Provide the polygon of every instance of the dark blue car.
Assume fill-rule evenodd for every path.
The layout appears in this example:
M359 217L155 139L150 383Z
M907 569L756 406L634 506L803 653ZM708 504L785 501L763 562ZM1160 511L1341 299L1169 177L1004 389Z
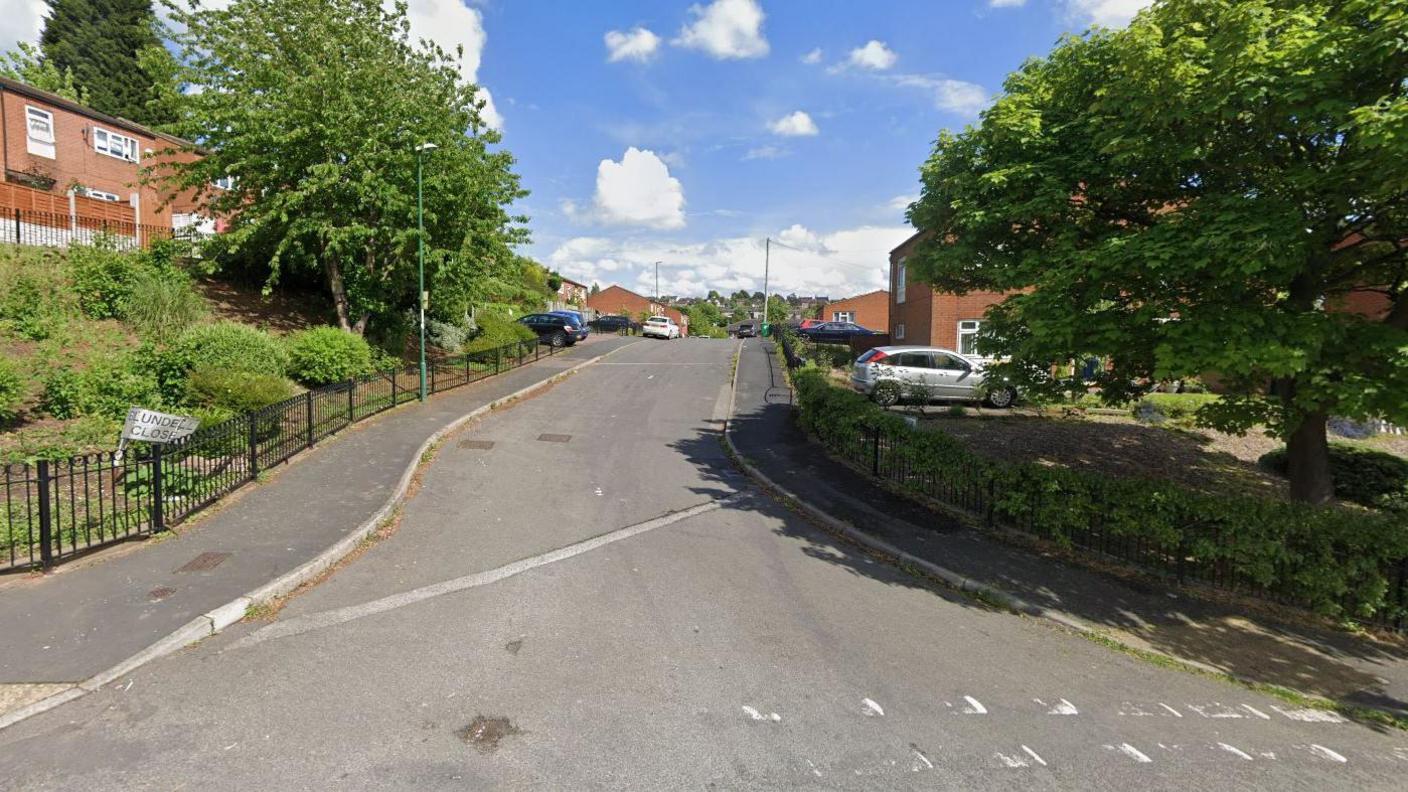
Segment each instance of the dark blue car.
M584 340L590 333L590 329L584 317L580 312L568 310L559 310L549 312L550 314L564 317L573 320L574 325L579 328L576 338L579 341Z

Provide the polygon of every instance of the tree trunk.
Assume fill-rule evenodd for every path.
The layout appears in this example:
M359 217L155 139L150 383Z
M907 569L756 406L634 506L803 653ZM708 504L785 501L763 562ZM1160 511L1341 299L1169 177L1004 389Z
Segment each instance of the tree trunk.
M355 332L350 319L350 308L346 294L340 267L335 258L324 253L323 258L328 284L332 295L337 318L340 329L349 332Z
M1333 496L1333 480L1330 469L1326 429L1327 415L1323 412L1304 414L1287 439L1287 458L1292 500L1314 504L1321 504L1329 501Z

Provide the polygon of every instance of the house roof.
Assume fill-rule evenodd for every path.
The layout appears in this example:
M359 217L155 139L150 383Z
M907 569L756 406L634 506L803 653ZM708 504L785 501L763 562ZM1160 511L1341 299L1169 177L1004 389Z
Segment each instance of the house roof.
M194 149L199 147L194 143L172 135L154 130L129 120L103 113L54 93L33 87L25 83L5 77L0 77L0 92L8 91L56 106L101 122L113 126L150 137L162 139L177 145Z
M570 284L578 287L585 288L589 287L585 284L580 282L564 276L559 275L559 277L563 283Z
M922 230L918 230L905 240L890 251L890 255L909 245L917 239L929 232Z
M884 294L888 295L888 289L878 289L864 293L834 300L828 300L826 304L832 305L865 297L876 294Z

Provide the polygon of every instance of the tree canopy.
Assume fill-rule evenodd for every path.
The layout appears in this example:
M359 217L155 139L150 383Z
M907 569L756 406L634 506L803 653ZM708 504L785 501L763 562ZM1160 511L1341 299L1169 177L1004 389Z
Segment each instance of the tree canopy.
M76 81L71 69L61 70L44 58L41 51L34 45L28 42L19 42L15 49L0 55L0 75L58 95L76 102L87 104L87 94Z
M181 48L179 80L192 87L181 100L175 132L208 148L203 160L164 164L152 176L197 192L210 210L229 218L230 228L212 242L217 256L255 256L272 284L286 271L320 272L343 328L362 333L374 319L392 321L417 303L417 168L423 164L426 279L432 316L456 322L495 276L521 269L509 247L527 236L505 207L523 195L510 153L495 147L501 136L483 123L478 87L461 79L456 55L410 38L404 1L385 8L379 0L234 0L227 9L174 10L175 41ZM418 154L417 148L428 142L438 148Z
M161 58L170 58L161 44L151 0L46 0L49 7L40 41L45 65L59 75L71 74L73 82L82 93L85 103L99 111L158 128L170 121L169 110L162 105L150 106L158 80L170 72L160 64Z
M1206 424L1240 432L1263 423L1288 440L1293 495L1316 502L1331 496L1325 431L1327 415L1408 421L1408 52L1408 2L1376 0L1184 0L1154 3L1122 31L1097 30L1063 40L1049 56L1030 61L1014 74L976 127L940 135L922 171L923 192L908 216L928 237L911 259L910 272L944 290L1020 291L990 312L981 343L987 352L1011 360L1000 368L1027 388L1053 392L1084 386L1072 377L1053 376L1051 363L1100 354L1111 362L1097 377L1106 399L1133 397L1156 381L1215 373L1229 392L1216 407L1199 412Z

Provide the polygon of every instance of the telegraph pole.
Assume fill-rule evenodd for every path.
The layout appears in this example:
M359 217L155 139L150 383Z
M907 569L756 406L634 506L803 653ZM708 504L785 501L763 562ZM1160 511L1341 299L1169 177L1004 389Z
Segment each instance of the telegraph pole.
M770 297L769 286L770 252L770 238L765 238L765 273L764 292L765 296L762 323L765 331L771 332L768 321L768 309Z
M661 262L657 260L654 264L655 276L655 299L658 304L660 302L659 279L659 265Z

